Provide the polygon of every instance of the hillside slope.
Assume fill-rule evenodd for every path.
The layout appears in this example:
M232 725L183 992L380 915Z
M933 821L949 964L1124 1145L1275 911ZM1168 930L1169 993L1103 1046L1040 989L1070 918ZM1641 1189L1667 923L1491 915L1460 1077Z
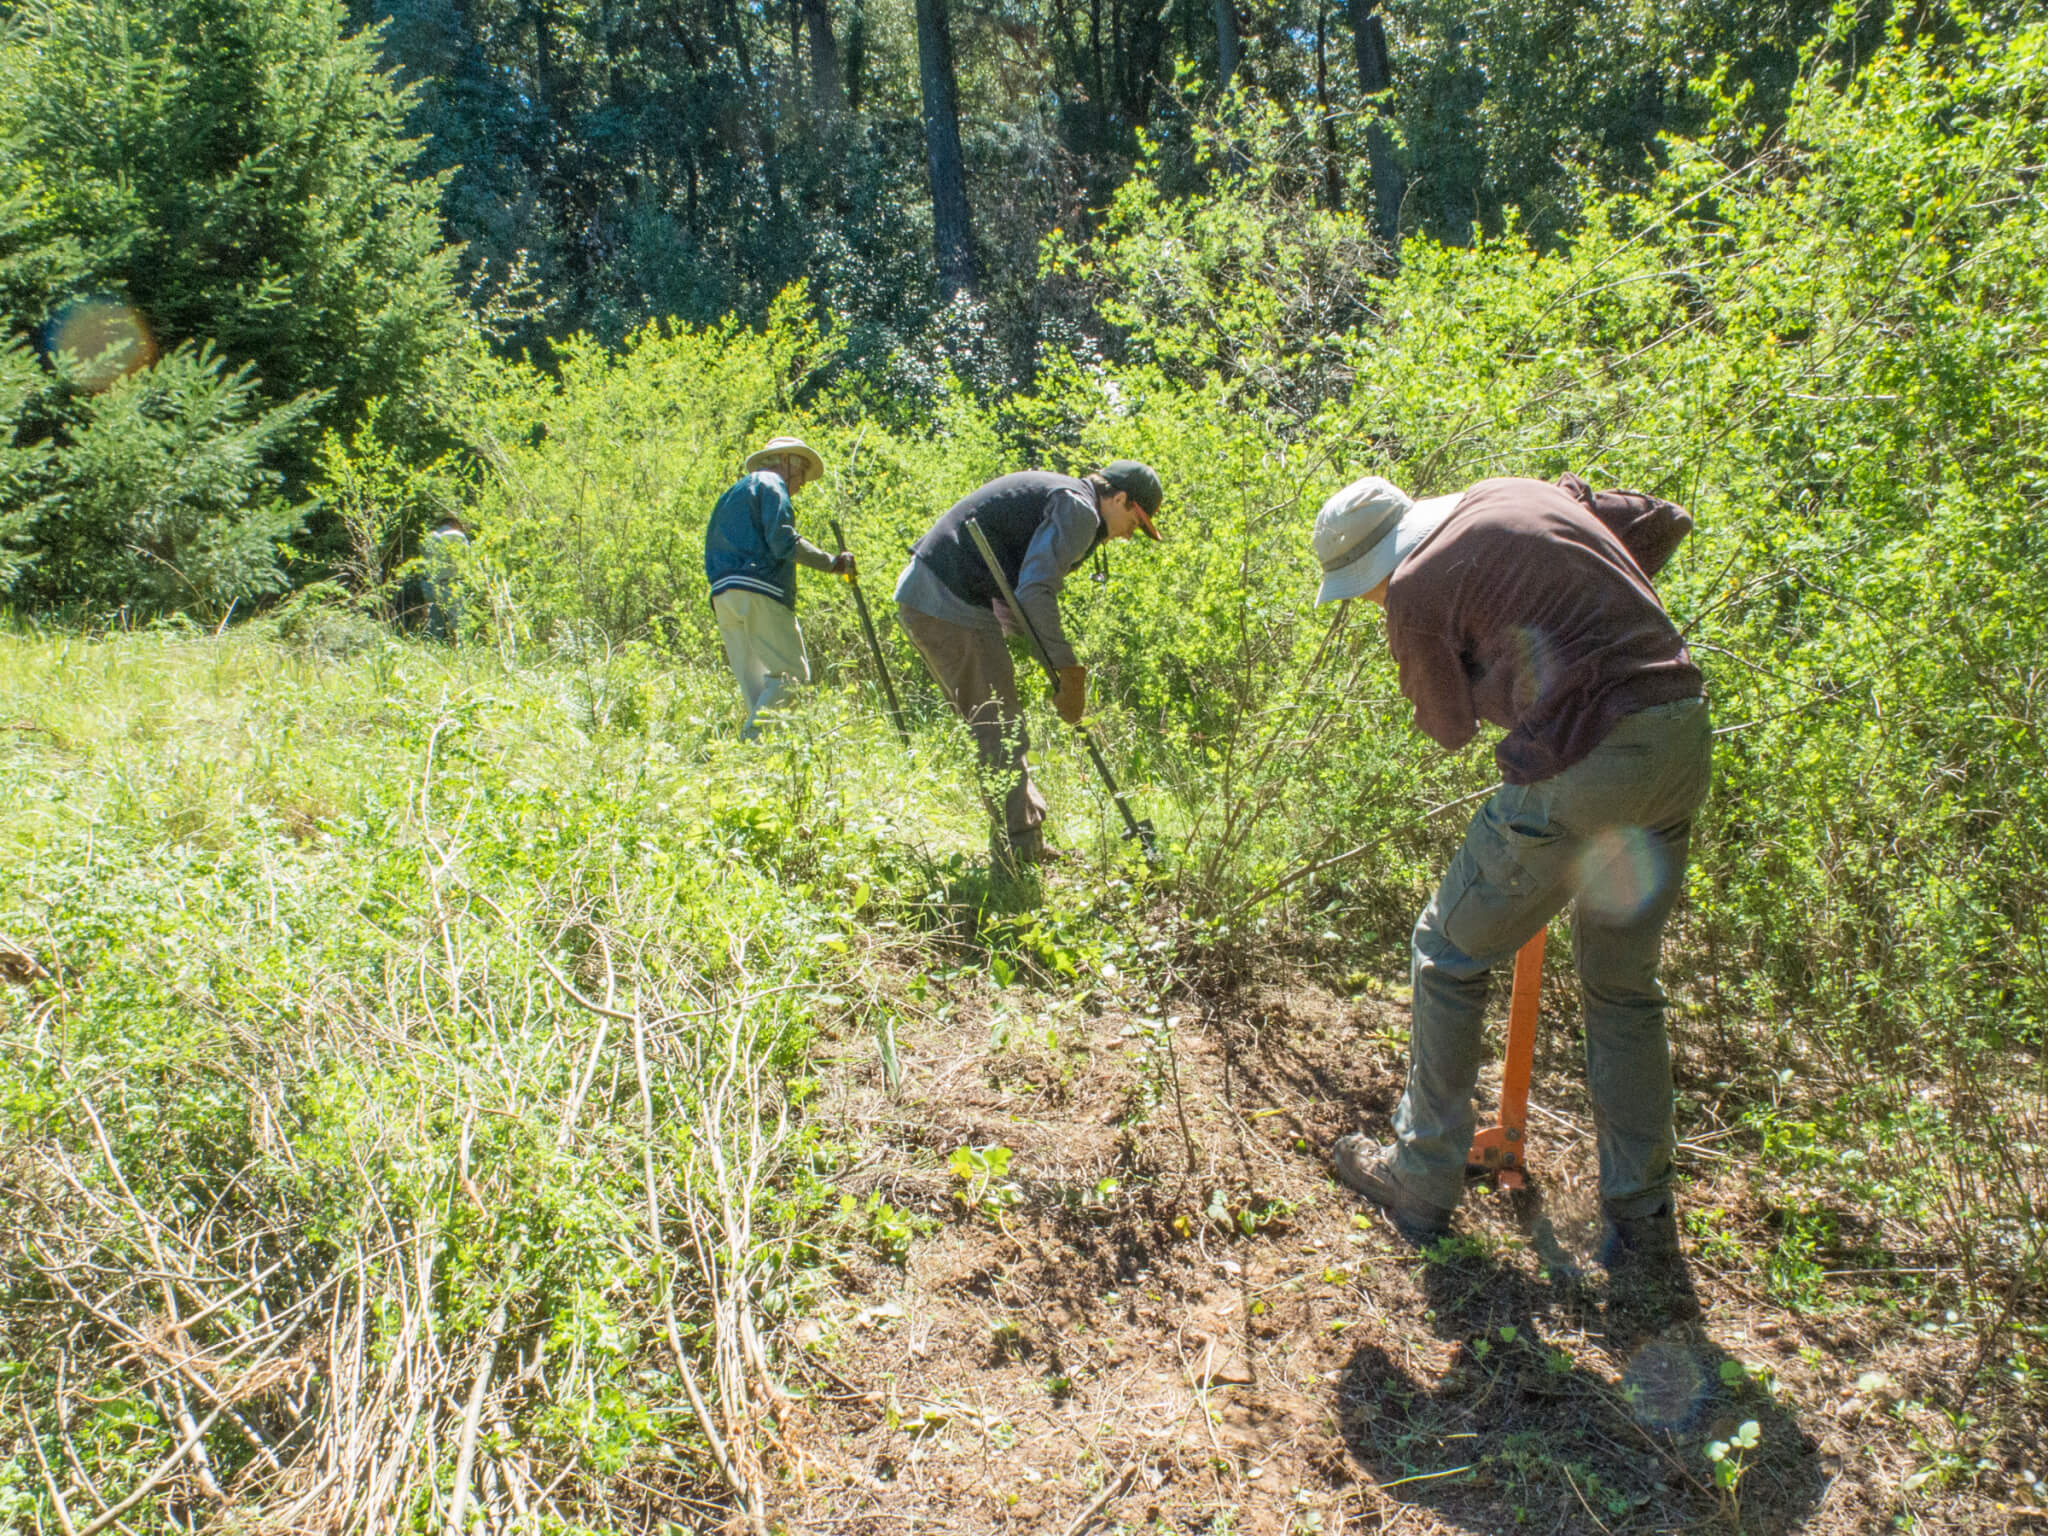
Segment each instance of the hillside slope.
M1383 1129L1403 1071L1406 889L1321 887L1230 928L1190 917L1183 875L1149 886L1120 853L1073 752L1047 753L1047 788L1073 856L1031 890L991 882L961 742L935 715L902 751L853 690L817 689L776 743L734 744L727 680L627 651L530 662L397 644L367 632L202 635L178 631L0 640L0 1114L0 1195L12 1215L0 1255L0 1525L80 1536L88 1529L1022 1531L1997 1531L2039 1522L2038 1385L2024 1341L1995 1387L1969 1294L1995 1294L1915 1201L1912 1145L1844 1145L1821 1095L1777 1067L1768 1030L1674 964L1687 1245L1705 1321L1671 1328L1616 1310L1585 1257L1594 1233L1589 1137L1564 978L1546 995L1530 1197L1474 1191L1453 1241L1416 1255L1328 1178L1324 1152L1344 1129ZM2039 1298L2012 1291L1997 1322L2038 1343Z

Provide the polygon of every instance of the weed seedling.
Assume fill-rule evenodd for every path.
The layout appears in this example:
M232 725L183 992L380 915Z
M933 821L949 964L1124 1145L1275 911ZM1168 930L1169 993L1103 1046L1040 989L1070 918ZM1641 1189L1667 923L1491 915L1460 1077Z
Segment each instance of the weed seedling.
M1713 1440L1708 1443L1703 1453L1711 1464L1714 1486L1722 1494L1730 1526L1740 1530L1739 1487L1749 1455L1760 1444L1760 1426L1756 1420L1746 1420L1739 1426L1731 1440Z
M979 1147L965 1146L954 1150L947 1164L964 1185L958 1196L970 1213L986 1213L1001 1226L1003 1212L1022 1201L1022 1190L1005 1178L1013 1152L999 1144Z

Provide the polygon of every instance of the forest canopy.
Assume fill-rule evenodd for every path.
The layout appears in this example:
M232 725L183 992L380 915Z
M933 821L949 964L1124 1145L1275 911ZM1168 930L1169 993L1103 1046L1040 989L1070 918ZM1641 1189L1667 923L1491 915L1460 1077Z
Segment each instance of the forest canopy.
M322 436L363 434L412 470L464 475L479 460L460 418L499 375L472 371L488 352L554 370L558 341L585 334L614 347L646 323L759 325L793 283L836 329L831 378L882 413L915 420L954 379L994 409L1077 357L1120 361L1145 319L1060 252L1108 232L1118 201L1142 189L1172 207L1250 174L1320 221L1290 256L1330 270L1302 338L1308 355L1372 333L1366 288L1398 272L1404 247L1513 237L1554 250L1582 225L1590 198L1645 189L1681 140L1731 158L1780 131L1800 79L1840 83L1884 39L1885 16L1806 3L1449 8L1427 3L1126 8L1121 2L953 12L950 2L625 5L497 3L199 5L177 0L47 0L7 6L0 114L0 314L40 361L8 408L12 440L35 466L4 509L18 600L140 613L241 604L337 571L402 564L424 517L463 492L435 477L362 546L322 484ZM107 449L148 479L185 451L213 455L209 484L157 506L128 491L76 508L65 488L103 389L157 430Z

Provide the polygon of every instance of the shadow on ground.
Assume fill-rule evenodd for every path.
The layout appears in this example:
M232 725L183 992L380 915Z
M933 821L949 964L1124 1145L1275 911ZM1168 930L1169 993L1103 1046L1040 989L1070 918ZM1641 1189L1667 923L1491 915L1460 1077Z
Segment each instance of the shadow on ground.
M1505 1264L1472 1239L1453 1237L1430 1250L1419 1274L1430 1330L1455 1350L1442 1369L1420 1369L1375 1343L1354 1351L1337 1389L1341 1432L1352 1454L1388 1496L1429 1509L1448 1526L1471 1531L1498 1531L1504 1514L1530 1529L1622 1533L1722 1530L1765 1536L1800 1530L1826 1486L1814 1444L1791 1411L1713 1339L1710 1323L1654 1323L1604 1295L1604 1281L1558 1262L1531 1273ZM1721 1461L1740 1469L1732 1487L1719 1486L1707 1448L1715 1441L1736 1445L1744 1422L1758 1426L1753 1450L1732 1449ZM1534 1201L1525 1213L1543 1251L1544 1216Z

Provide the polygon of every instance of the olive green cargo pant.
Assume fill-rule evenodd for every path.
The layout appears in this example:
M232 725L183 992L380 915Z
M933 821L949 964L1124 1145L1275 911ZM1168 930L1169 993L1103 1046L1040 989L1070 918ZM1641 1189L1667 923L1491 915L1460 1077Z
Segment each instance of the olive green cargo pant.
M1647 709L1623 718L1587 758L1539 784L1501 787L1481 809L1413 933L1410 1069L1395 1119L1394 1178L1413 1195L1448 1209L1460 1200L1475 1120L1472 1096L1483 1053L1482 1021L1492 973L1571 902L1603 1205L1612 1216L1653 1214L1669 1199L1674 1091L1658 968L1664 927L1683 886L1693 816L1705 797L1710 777L1711 731L1705 701L1694 699Z
M1015 855L1028 860L1038 855L1047 804L1032 780L1027 756L1029 745L1011 657L1001 633L960 626L898 604L899 620L948 700L967 722L978 752L982 794Z

